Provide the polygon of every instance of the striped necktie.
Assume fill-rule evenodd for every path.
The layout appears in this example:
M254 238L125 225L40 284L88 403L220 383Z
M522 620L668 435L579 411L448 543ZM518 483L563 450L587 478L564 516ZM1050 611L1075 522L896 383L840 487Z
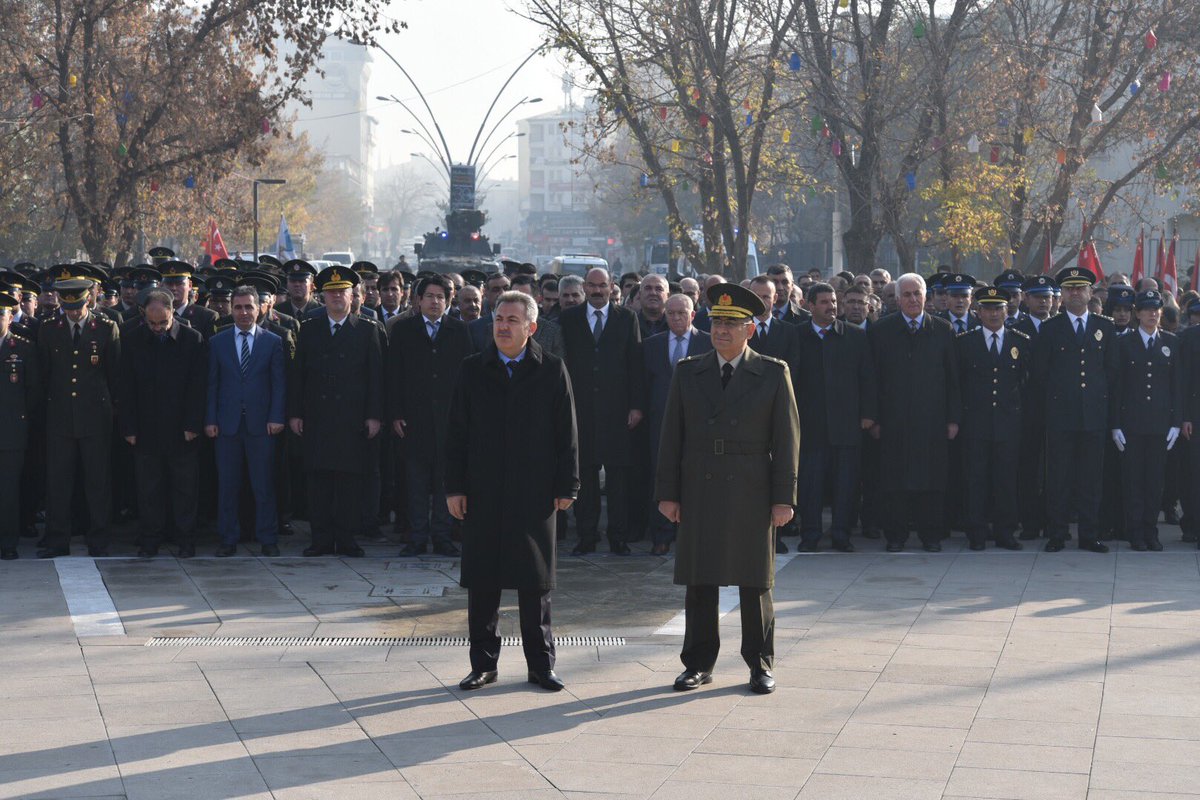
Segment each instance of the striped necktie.
M239 363L242 374L245 374L247 368L250 355L249 340L250 333L246 331L239 332L241 339L239 357Z

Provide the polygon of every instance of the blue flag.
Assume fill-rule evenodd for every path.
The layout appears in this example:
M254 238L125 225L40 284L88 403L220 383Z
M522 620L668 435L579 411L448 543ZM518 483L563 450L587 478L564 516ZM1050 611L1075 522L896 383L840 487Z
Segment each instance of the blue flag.
M296 258L291 235L285 216L281 213L281 220L275 249L278 257L285 262L292 259Z

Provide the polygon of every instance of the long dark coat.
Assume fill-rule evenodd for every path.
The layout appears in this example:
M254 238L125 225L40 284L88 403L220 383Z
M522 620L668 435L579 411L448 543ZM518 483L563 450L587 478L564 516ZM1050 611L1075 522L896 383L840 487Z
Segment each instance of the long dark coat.
M805 442L814 447L834 446L855 447L860 445L862 438L861 419L877 420L876 373L865 331L836 319L823 340L809 323L798 328L797 356L792 375L801 427L805 432Z
M467 511L464 525L460 583L464 588L551 589L555 587L556 516L554 499L577 497L579 486L576 427L571 384L564 363L530 340L525 356L510 379L494 343L464 361L451 406L445 481L446 495L466 495Z
M868 332L877 376L879 423L881 427L880 454L881 485L885 491L943 491L948 473L949 455L947 424L959 422L960 400L955 338L947 321L927 313L917 333L910 333L904 315L896 313L879 320Z
M382 359L382 329L371 321L349 315L336 336L332 336L328 317L323 313L302 321L296 353L289 366L287 401L287 418L302 418L304 425L301 442L306 469L362 473L367 462L366 419L383 420Z
M728 386L723 389L715 350L677 363L663 422L656 479L656 500L681 503L674 582L686 585L734 585L769 589L774 583L774 547L771 506L795 504L800 432L790 373L785 363L747 349Z
M180 451L185 446L184 431L202 434L207 400L208 346L199 331L174 323L162 343L148 325L134 329L123 343L118 391L118 419L121 436L137 436L135 450L146 454L166 455Z
M628 427L629 410L645 410L644 374L640 347L641 337L637 316L627 308L610 304L606 323L598 344L594 339L589 316L593 310L590 304L584 303L561 312L560 319L565 350L565 359L570 375L575 398L579 433L580 463L589 465L632 466L635 458L634 436Z

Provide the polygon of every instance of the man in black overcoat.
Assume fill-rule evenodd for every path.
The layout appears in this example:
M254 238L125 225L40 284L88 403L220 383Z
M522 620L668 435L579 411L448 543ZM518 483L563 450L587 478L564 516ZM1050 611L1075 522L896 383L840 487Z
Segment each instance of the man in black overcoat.
M460 583L468 592L471 673L459 684L463 690L474 690L496 681L500 644L498 612L502 589L517 589L521 631L529 681L554 692L564 687L554 670L555 650L551 624L550 592L555 586L556 512L569 508L579 491L577 437L571 383L562 361L545 351L531 338L537 323L537 306L533 298L518 292L502 293L493 309L494 341L464 361L451 405L445 483L449 512L463 523L463 552Z
M324 269L316 279L326 301L323 313L302 320L296 355L288 378L287 411L291 431L300 438L308 490L317 498L309 504L313 544L303 552L307 557L336 553L357 558L364 554L354 538L361 525L361 482L368 467L367 441L378 435L383 414L382 329L374 322L350 313L351 287L360 280L358 274L342 265Z
M640 331L636 313L611 302L610 277L605 269L592 269L585 276L586 303L564 310L560 317L567 365L573 387L579 433L581 488L575 516L580 540L572 555L593 553L599 536L600 496L599 471L605 469L608 519L607 535L612 553L629 554L627 538L631 516L631 495L630 478L635 456L633 429L641 422L645 406L644 377L640 346Z
M944 490L948 464L948 444L958 433L960 403L954 336L947 321L925 311L926 288L924 280L914 273L906 273L897 280L897 294L900 312L883 318L868 333L878 377L879 419L871 434L880 439L880 474L888 552L903 551L910 524L915 523L925 551L939 552L944 523Z
M182 325L172 313L171 293L153 289L143 300L145 324L132 330L122 348L117 410L121 436L133 448L138 492L138 507L142 527L139 557L154 557L166 533L168 499L180 558L194 556L199 474L199 437L204 427L208 358L207 344L198 330Z

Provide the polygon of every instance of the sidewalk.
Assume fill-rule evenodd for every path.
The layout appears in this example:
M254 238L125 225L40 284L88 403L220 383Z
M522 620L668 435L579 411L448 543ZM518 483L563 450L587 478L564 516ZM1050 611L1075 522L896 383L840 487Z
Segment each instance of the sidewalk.
M554 595L557 634L624 637L624 644L560 647L557 668L568 690L552 695L526 683L519 648L504 650L499 684L471 694L456 689L468 668L466 647L363 643L324 647L303 640L265 646L146 646L153 637L465 637L465 593L455 585L457 562L428 557L420 567L401 559L103 559L96 562L124 635L78 637L54 563L25 560L0 565L0 797L224 798L722 798L1095 798L1200 797L1200 568L1196 550L1168 528L1165 553L958 552L959 538L941 555L868 553L799 555L780 564L775 595L778 692L764 697L746 692L736 610L722 620L725 647L712 685L688 694L672 692L681 637L667 632L682 607L682 588L672 586L670 559L604 556L560 560L560 588ZM515 597L505 597L504 634L516 636Z

